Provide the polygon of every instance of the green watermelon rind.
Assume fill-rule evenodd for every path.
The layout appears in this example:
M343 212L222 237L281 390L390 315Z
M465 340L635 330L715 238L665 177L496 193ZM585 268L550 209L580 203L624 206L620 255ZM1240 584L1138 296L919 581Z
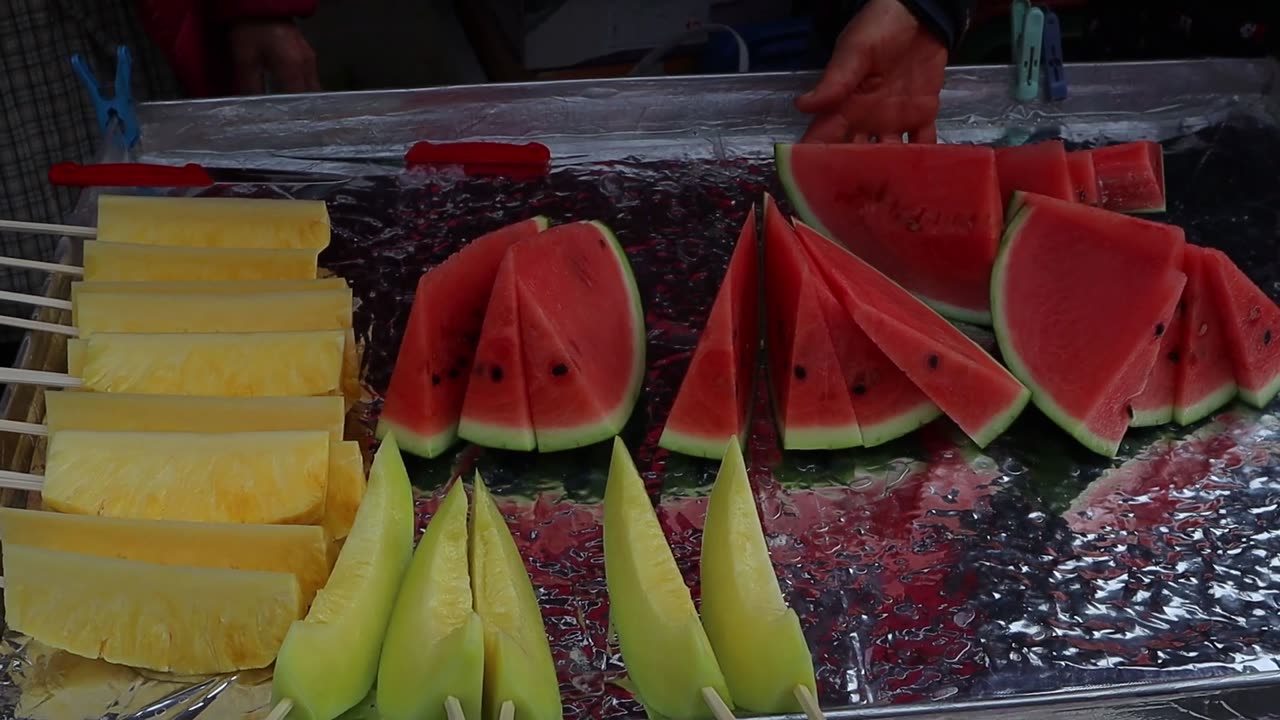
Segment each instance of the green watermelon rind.
M936 420L945 414L933 402L925 402L910 410L901 413L890 419L869 427L861 426L861 430L864 447L870 448L879 446L902 437Z
M1261 409L1265 408L1280 392L1280 374L1278 374L1265 385L1261 388L1256 390L1240 387L1239 394L1242 400L1256 408Z
M385 418L380 418L376 426L375 435L377 439L382 440L390 434L394 436L400 449L421 458L432 459L444 453L457 442L457 424L438 433L427 435L414 430L398 422Z
M1187 426L1198 422L1231 402L1237 396L1238 388L1234 381L1228 381L1196 403L1187 407L1174 407L1171 420L1182 426ZM1276 385L1280 389L1280 379L1277 379Z
M1146 411L1135 410L1133 418L1129 423L1130 427L1138 428L1153 427L1166 424L1172 421L1174 417L1174 406L1170 404L1153 410L1144 410Z
M806 200L803 193L793 175L791 155L793 144L777 143L775 147L775 166L786 195L798 215L810 226L829 239L836 236L820 220ZM988 327L992 321L991 314L960 307L918 294L912 294L942 316L952 320Z
M731 437L711 437L674 430L667 426L663 431L658 444L661 448L686 455L716 460L722 458L725 449L730 441ZM737 438L740 444L744 442L745 433Z
M459 421L458 437L481 447L517 451L533 451L537 449L536 437L532 424L521 427L504 427L493 424L464 418Z

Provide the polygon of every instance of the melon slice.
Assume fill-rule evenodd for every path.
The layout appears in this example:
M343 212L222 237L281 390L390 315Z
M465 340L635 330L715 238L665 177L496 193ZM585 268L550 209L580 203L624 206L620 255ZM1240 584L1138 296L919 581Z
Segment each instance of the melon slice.
M1076 193L1068 163L1065 148L1061 140L1049 140L1020 146L996 148L995 155L1002 202L1007 203L1015 191L1035 193L1064 200L1075 200Z
M413 492L394 435L387 435L375 456L366 493L353 525L326 585L320 590L305 618L292 624L279 651L273 678L273 702L288 699L293 707L289 717L305 720L332 720L362 701L374 685L386 629L404 572L412 554L414 534Z
M1073 197L1076 202L1094 206L1101 204L1098 181L1094 165L1092 153L1086 149L1067 153L1067 161L1073 189Z
M961 145L806 144L777 146L775 155L780 177L797 214L809 224L840 243L943 314L953 319L986 324L990 323L989 278L1003 224L1002 203L994 153L991 148Z
M1178 286L1186 282L1181 272L1185 243L1181 229L1077 204L1028 195L1021 199L1022 208L1008 229L991 287L997 340L1010 369L1032 390L1034 402L1043 412L1089 448L1108 456L1115 452L1114 443L1089 427L1089 418L1105 404L1128 391L1126 401L1141 392L1146 376L1140 377L1136 388L1121 389L1117 380L1145 353L1154 358L1152 343L1158 343L1173 308L1165 296L1171 282ZM1107 348L1107 352L1084 352L1082 348Z
M136 333L237 332L272 332L344 329L352 326L352 298L350 289L345 288L322 292L243 294L197 294L187 293L167 294L105 293L97 292L82 294L76 306L76 326L80 336L85 337L101 332Z
M481 619L473 610L468 558L467 496L460 481L455 483L429 522L405 574L392 611L380 657L376 691L377 711L382 720L446 720L445 702L448 697L457 698L465 717L480 719L484 673L484 637Z
M330 459L324 515L321 523L329 537L335 541L346 538L353 523L365 490L365 479L363 457L359 443L355 441L336 442L330 445Z
M1099 187L1100 204L1104 209L1130 213L1163 212L1166 208L1163 151L1159 144L1151 141L1139 141L1098 148L1090 150Z
M127 282L103 281L77 281L71 283L72 324L78 326L78 308L81 297L93 294L105 294L115 296L126 294L161 295L192 294L196 295L289 294L308 292L329 292L350 290L343 278L330 277L321 279L225 281L149 281Z
M1129 424L1133 427L1147 427L1165 424L1173 420L1179 368L1183 353L1182 349L1184 340L1183 334L1185 317L1184 302L1178 302L1168 320L1156 326L1156 334L1161 338L1152 370L1141 393L1129 402L1134 416ZM1191 254L1189 245L1183 263L1189 265ZM1188 281L1183 298L1190 289L1190 272L1187 268Z
M132 245L87 241L83 243L84 279L90 281L130 282L135 281L231 281L316 279L318 265L317 251L309 249L228 249Z
M304 606L309 604L329 574L327 541L323 530L317 526L195 522L119 519L0 507L0 539L5 544L164 565L289 573L297 576Z
M305 248L319 250L328 246L330 239L330 222L325 202L316 200L122 195L101 195L98 200L97 237L100 241L147 245L240 248Z
M394 430L404 450L428 458L440 455L456 441L459 421L475 351L498 269L510 246L547 228L547 218L538 216L479 237L420 278L377 428L379 438Z
M49 440L42 496L46 507L62 512L132 519L163 519L214 522L320 524L325 510L330 461L329 436L321 431L304 431L206 434L81 431L62 431Z
M47 645L85 657L157 671L194 675L216 674L271 665L291 622L303 614L303 600L297 578L292 573L173 566L58 551L6 543L3 552L5 579L5 619L8 626Z
M682 719L704 718L709 715L703 695L704 688L712 689L732 708L732 699L714 650L694 606L690 593L672 554L643 483L623 442L615 437L604 501L604 541L605 569L610 605L610 620L616 630L622 654L634 691L649 712L665 718Z
M619 432L632 413L644 379L646 339L643 308L627 256L610 230L599 222L578 222L554 227L511 248L518 281L522 341L530 410L539 452L550 452L585 446L608 438ZM494 425L493 418L476 418Z
M322 430L329 433L331 443L343 440L345 418L342 399L334 396L295 397L235 398L48 391L44 394L46 411L45 423L49 434L54 435L67 430L104 430L150 432L181 432L206 433L300 430Z
M812 659L797 614L785 604L774 570L739 444L734 437L727 447L710 496L703 532L700 564L702 621L732 696L739 707L759 714L780 714L802 711L794 690L804 686L815 698L817 693Z
M1019 416L1029 400L1029 391L979 346L918 299L854 255L802 223L796 226L799 238L815 267L820 268L835 297L877 346L941 411L950 417L981 448L1005 430Z
M770 198L766 196L764 214L765 253L764 257L768 367L775 416L784 449L830 449L860 446L863 442L862 432L826 318L825 309L835 301L825 298L829 291L810 265L794 233Z
M754 385L760 350L759 319L760 311L758 249L755 206L749 211L719 290L661 435L660 446L678 452L708 458L722 457L726 442L732 437L742 442L746 433L754 398Z
M1177 354L1173 359L1176 370L1175 397L1173 417L1180 425L1189 425L1206 417L1232 400L1238 392L1227 334L1228 328L1213 291L1213 258L1209 252L1196 246L1188 246L1185 264L1187 283L1183 298L1184 317Z
M562 708L556 671L537 598L526 568L505 520L477 472L473 490L474 504L470 527L470 549L471 585L475 612L483 623L484 652L483 714L467 716L497 720L505 703L514 705L516 718L532 720L561 720Z
M1226 345L1241 398L1255 407L1264 408L1280 391L1280 310L1275 302L1245 275L1225 254L1215 250L1206 250L1208 257L1202 259L1208 271L1209 283L1220 317L1224 320Z
M472 377L468 382L458 428L458 437L483 446L512 450L531 451L537 447L525 374L516 271L513 255L508 254L500 266L489 301L476 352Z

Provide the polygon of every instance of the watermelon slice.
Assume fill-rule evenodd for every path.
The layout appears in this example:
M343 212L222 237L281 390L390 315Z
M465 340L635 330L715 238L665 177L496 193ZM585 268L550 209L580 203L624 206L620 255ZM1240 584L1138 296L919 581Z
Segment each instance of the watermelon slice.
M1176 361L1176 385L1173 418L1181 425L1189 425L1206 417L1232 400L1238 392L1226 334L1227 329L1211 288L1212 256L1203 248L1188 246L1183 268L1188 279L1182 302L1184 321L1180 329L1181 335L1178 351L1171 359Z
M1026 194L1012 203L1021 208L1009 227L993 274L992 295L997 340L1009 368L1031 388L1034 401L1043 412L1087 447L1110 457L1118 448L1110 408L1120 407L1127 417L1129 400L1142 392L1185 278L1181 272L1185 241L1181 229L1082 205Z
M1263 409L1280 391L1280 308L1224 254L1215 250L1206 250L1208 256L1202 259L1208 271L1209 283L1225 326L1224 333L1240 397L1253 406Z
M754 396L754 381L759 359L759 265L755 207L749 212L703 331L660 438L660 446L677 452L714 459L722 458L730 438L737 437L741 444L744 440Z
M836 240L947 317L986 325L990 323L989 278L1003 224L1002 205L993 150L985 147L956 145L882 144L832 145L776 145L776 166L792 205L805 222Z
M475 350L493 284L504 255L512 245L547 228L547 218L537 216L478 238L421 277L417 289L377 427L378 438L393 430L402 449L428 459L442 453L454 443Z
M980 447L984 447L1014 421L1029 401L1029 391L969 338L904 289L844 248L800 222L796 227L801 242L815 267L819 268L837 300L878 347L943 412L952 418Z
M1067 162L1073 188L1075 202L1096 206L1100 204L1098 180L1094 165L1093 157L1090 151L1084 150L1067 153Z
M1001 200L1006 204L1015 191L1029 192L1067 200L1074 200L1077 194L1073 184L1064 145L1061 140L1050 140L1021 146L996 148L995 153Z
M1149 141L1139 141L1098 148L1090 150L1099 187L1101 207L1109 210L1132 213L1163 212L1166 208L1163 152L1160 144Z
M1183 303L1179 302L1175 306L1167 322L1156 326L1156 334L1161 338L1151 372L1141 393L1129 402L1133 412L1132 420L1129 424L1133 427L1149 427L1164 424L1173 421L1178 372L1181 363L1185 312ZM1186 259L1191 257L1189 245ZM1188 273L1188 289L1190 286L1190 273Z
M822 296L829 292L810 266L792 230L771 199L766 196L764 215L765 252L764 256L767 340L766 345L774 409L784 449L833 449L860 446L863 442L860 427L824 315Z

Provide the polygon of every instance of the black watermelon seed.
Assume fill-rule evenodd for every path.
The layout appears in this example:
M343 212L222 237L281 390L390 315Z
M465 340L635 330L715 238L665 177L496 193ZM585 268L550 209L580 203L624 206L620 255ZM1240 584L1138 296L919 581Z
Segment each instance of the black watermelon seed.
M852 386L851 390L854 395L859 396L863 395L867 392L865 385L861 384L856 384Z
M1128 405L1127 410L1128 416L1131 420L1135 418L1135 412L1132 405Z
M1168 353L1168 360L1172 363L1177 364L1180 360L1180 356L1178 350L1173 350Z
M432 374L431 381L433 386L439 385L441 382L441 378L439 374Z
M457 367L448 369L448 373L449 378L454 379L458 378L459 374L459 371Z
M564 363L559 363L554 365L551 372L552 372L553 376L557 376L557 377L566 375L568 372L568 368Z
M1263 345L1269 345L1272 339L1272 332L1269 328L1264 332L1263 339Z
M804 380L807 376L807 372L804 367L800 365L796 365L794 368L794 374L796 378L800 380Z
M1161 337L1165 331L1165 327L1164 323L1157 323L1155 330L1155 337Z
M495 365L490 369L490 376L493 382L497 383L502 381L503 377L503 370L501 366Z
M928 358L928 364L931 369L937 369L940 363L940 359L938 355L932 353Z

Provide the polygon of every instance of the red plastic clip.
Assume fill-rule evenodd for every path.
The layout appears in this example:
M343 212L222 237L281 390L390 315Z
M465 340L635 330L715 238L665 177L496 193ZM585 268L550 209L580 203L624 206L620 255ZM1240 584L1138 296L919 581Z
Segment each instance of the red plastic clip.
M549 171L551 155L549 148L541 143L516 144L495 142L473 142L435 143L424 141L413 145L405 155L405 167L432 165L460 165L467 176L500 176L522 179L544 175Z

